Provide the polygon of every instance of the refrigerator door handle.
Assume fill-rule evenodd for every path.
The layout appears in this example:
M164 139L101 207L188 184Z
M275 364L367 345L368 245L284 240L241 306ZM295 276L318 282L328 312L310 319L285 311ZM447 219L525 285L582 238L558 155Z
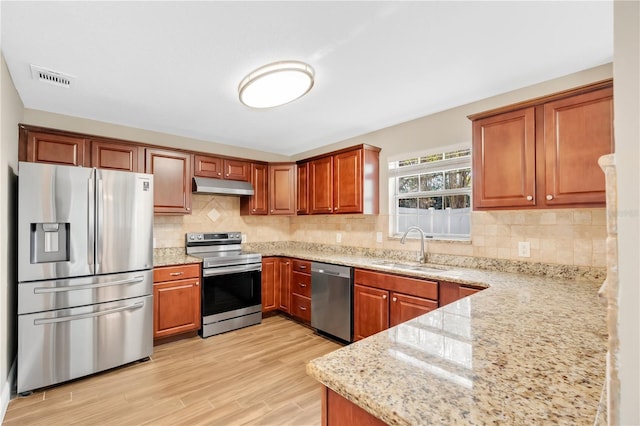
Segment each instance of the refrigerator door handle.
M103 239L104 217L104 193L103 180L99 175L100 171L96 170L97 175L97 192L96 203L97 215L96 238L97 242L96 247L96 273L100 273L100 264L102 263L103 249Z
M88 181L88 206L87 213L88 211L87 232L88 237L87 240L87 262L89 266L91 274L95 274L95 256L94 258L95 250L95 188L93 174Z
M131 284L140 282L144 281L145 276L137 276L130 279L90 284L72 286L47 288L48 287L36 287L34 290L34 294L39 294L54 293L71 291L80 290L92 289L111 286L120 285Z
M144 301L140 301L133 304L126 306L93 313L73 315L66 316L53 318L35 319L34 321L34 325L42 325L56 323L65 322L102 316L118 312L137 309L144 307Z

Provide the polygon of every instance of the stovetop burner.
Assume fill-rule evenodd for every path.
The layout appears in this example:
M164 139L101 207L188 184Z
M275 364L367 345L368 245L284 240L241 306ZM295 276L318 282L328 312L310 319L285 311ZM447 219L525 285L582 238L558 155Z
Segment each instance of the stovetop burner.
M241 250L241 244L242 236L240 232L230 232L228 233L187 233L185 237L186 253L191 256L198 257L203 259L203 268L207 268L236 265L242 265L261 262L262 254Z

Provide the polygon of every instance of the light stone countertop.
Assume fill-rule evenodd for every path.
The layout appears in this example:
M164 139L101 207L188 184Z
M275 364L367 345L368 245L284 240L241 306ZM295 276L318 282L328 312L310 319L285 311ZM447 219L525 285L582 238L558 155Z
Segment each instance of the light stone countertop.
M178 265L197 263L202 263L202 259L200 258L190 256L185 254L184 248L158 248L154 249L153 260L154 267Z
M458 268L434 265L447 270L422 272L379 265L380 259L290 250L275 250L262 255L278 255L340 264L388 272L456 282L490 288L311 361L307 366L307 374L387 423L394 425L447 424L594 424L605 378L606 330L605 309L597 295L600 283Z
M607 333L605 320L606 308L596 296L601 282L572 280L429 264L442 270L407 269L419 264L397 260L407 268L379 264L384 259L322 251L317 252L293 247L260 247L263 256L280 256L332 263L430 279L452 281L486 289L473 295L311 361L307 365L307 374L390 425L453 424L594 424L605 379L605 364ZM168 264L191 263L200 259L178 254L162 253L158 249L153 261L168 260ZM598 425L607 417L600 413Z

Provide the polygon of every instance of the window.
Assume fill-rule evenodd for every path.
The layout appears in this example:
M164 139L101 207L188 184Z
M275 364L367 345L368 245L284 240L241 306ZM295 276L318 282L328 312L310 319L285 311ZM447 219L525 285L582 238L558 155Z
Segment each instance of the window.
M471 187L471 148L450 147L420 156L389 162L390 202L390 212L391 228L394 235L402 234L411 226L418 226L429 236L442 239L470 239Z

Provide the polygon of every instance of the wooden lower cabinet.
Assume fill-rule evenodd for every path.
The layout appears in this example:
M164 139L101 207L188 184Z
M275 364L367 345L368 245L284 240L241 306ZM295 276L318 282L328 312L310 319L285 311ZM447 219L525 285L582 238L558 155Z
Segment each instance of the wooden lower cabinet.
M440 281L440 291L439 306L441 307L454 302L460 299L476 293L483 289L468 287L454 282Z
M340 395L325 386L322 386L322 410L321 417L323 426L341 426L345 425L356 426L382 426L387 424Z
M432 281L406 277L364 270L356 269L354 276L354 340L360 340L438 308L438 283Z
M438 301L411 296L405 294L392 292L390 298L390 308L389 325L392 327L429 312L438 308Z
M291 260L287 258L279 258L278 261L279 275L278 306L281 311L288 313L290 312L291 298Z
M264 313L273 311L279 309L279 295L280 291L279 286L279 258L275 257L262 257L261 289L262 311Z
M293 317L306 323L311 323L311 262L297 259L292 260L292 275L290 288L291 292L291 307L290 312Z
M162 338L199 329L201 324L200 295L200 264L185 265L154 268L154 339Z

